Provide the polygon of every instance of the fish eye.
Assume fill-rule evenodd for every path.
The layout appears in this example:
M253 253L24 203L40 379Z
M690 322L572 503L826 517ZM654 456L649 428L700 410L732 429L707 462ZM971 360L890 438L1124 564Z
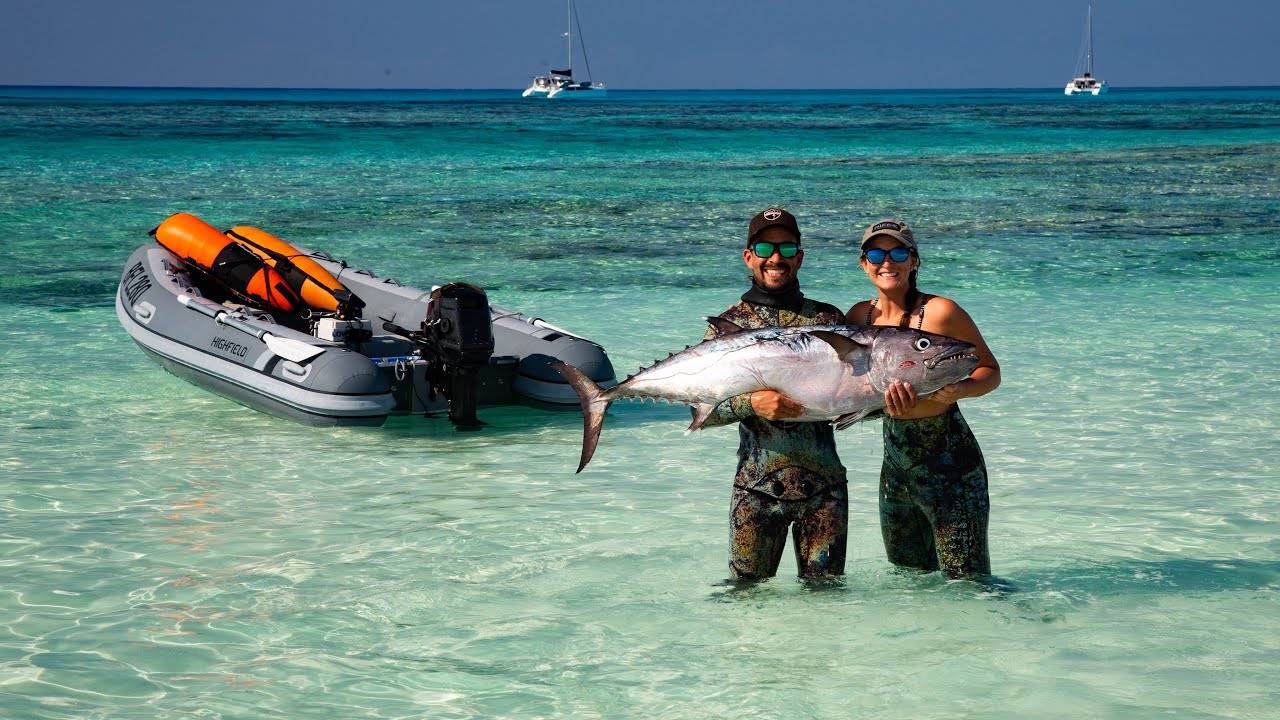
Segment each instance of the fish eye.
M931 346L931 341L927 338L921 337L916 340L913 345L917 351L923 351L927 349Z

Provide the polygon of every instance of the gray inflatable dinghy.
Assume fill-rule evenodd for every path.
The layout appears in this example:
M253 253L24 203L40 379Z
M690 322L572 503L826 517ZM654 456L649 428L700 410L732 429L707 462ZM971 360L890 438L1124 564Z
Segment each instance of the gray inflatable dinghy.
M604 387L616 385L616 376L606 352L595 343L521 313L490 306L482 289L458 283L425 291L351 267L323 253L296 248L325 268L365 304L356 317L341 318L328 313L266 311L231 301L209 280L156 242L135 249L125 267L116 298L117 317L134 341L164 369L201 387L260 411L311 425L380 425L392 414L446 414L460 430L482 426L476 417L476 407L524 404L553 409L580 409L579 396L547 363L556 359L576 367Z

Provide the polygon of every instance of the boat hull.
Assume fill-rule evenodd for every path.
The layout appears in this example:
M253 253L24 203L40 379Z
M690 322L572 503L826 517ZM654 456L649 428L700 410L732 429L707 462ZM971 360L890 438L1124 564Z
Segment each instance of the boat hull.
M548 99L576 99L583 100L607 98L607 88L601 87L562 87L547 94Z
M1073 84L1068 84L1064 89L1064 94L1068 96L1085 95L1098 96L1107 92L1107 87L1105 82L1095 86L1082 88L1078 87Z

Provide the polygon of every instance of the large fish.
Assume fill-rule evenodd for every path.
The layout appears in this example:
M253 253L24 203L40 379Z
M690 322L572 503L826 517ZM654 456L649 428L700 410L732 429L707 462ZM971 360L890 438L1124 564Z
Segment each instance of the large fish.
M595 452L607 408L617 399L651 398L690 405L696 410L689 431L698 429L719 403L738 394L765 389L777 390L806 408L804 414L793 421L832 421L837 430L879 415L884 406L884 391L894 379L909 382L920 397L963 379L980 363L972 343L918 330L883 326L826 325L745 330L722 318L706 318L721 335L663 359L606 391L573 366L557 361L550 362L578 393L584 415L584 437L578 473L586 466Z

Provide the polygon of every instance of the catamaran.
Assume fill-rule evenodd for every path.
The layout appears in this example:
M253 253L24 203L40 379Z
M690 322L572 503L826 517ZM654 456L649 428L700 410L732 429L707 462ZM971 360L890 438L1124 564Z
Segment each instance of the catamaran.
M1087 94L1095 96L1105 93L1107 89L1106 83L1094 77L1093 72L1094 59L1092 33L1092 5L1090 2L1088 11L1084 49L1084 73L1076 77L1064 87L1064 94L1068 96ZM1077 65L1078 72L1080 64L1078 60Z
M580 25L573 0L568 0L568 31L564 34L566 38L568 61L567 70L551 70L548 75L535 77L530 86L522 93L522 97L571 98L580 99L597 98L606 96L607 90L603 83L592 82L589 61ZM578 29L578 35L588 79L584 81L575 81L573 70L574 52L573 43L575 24Z

